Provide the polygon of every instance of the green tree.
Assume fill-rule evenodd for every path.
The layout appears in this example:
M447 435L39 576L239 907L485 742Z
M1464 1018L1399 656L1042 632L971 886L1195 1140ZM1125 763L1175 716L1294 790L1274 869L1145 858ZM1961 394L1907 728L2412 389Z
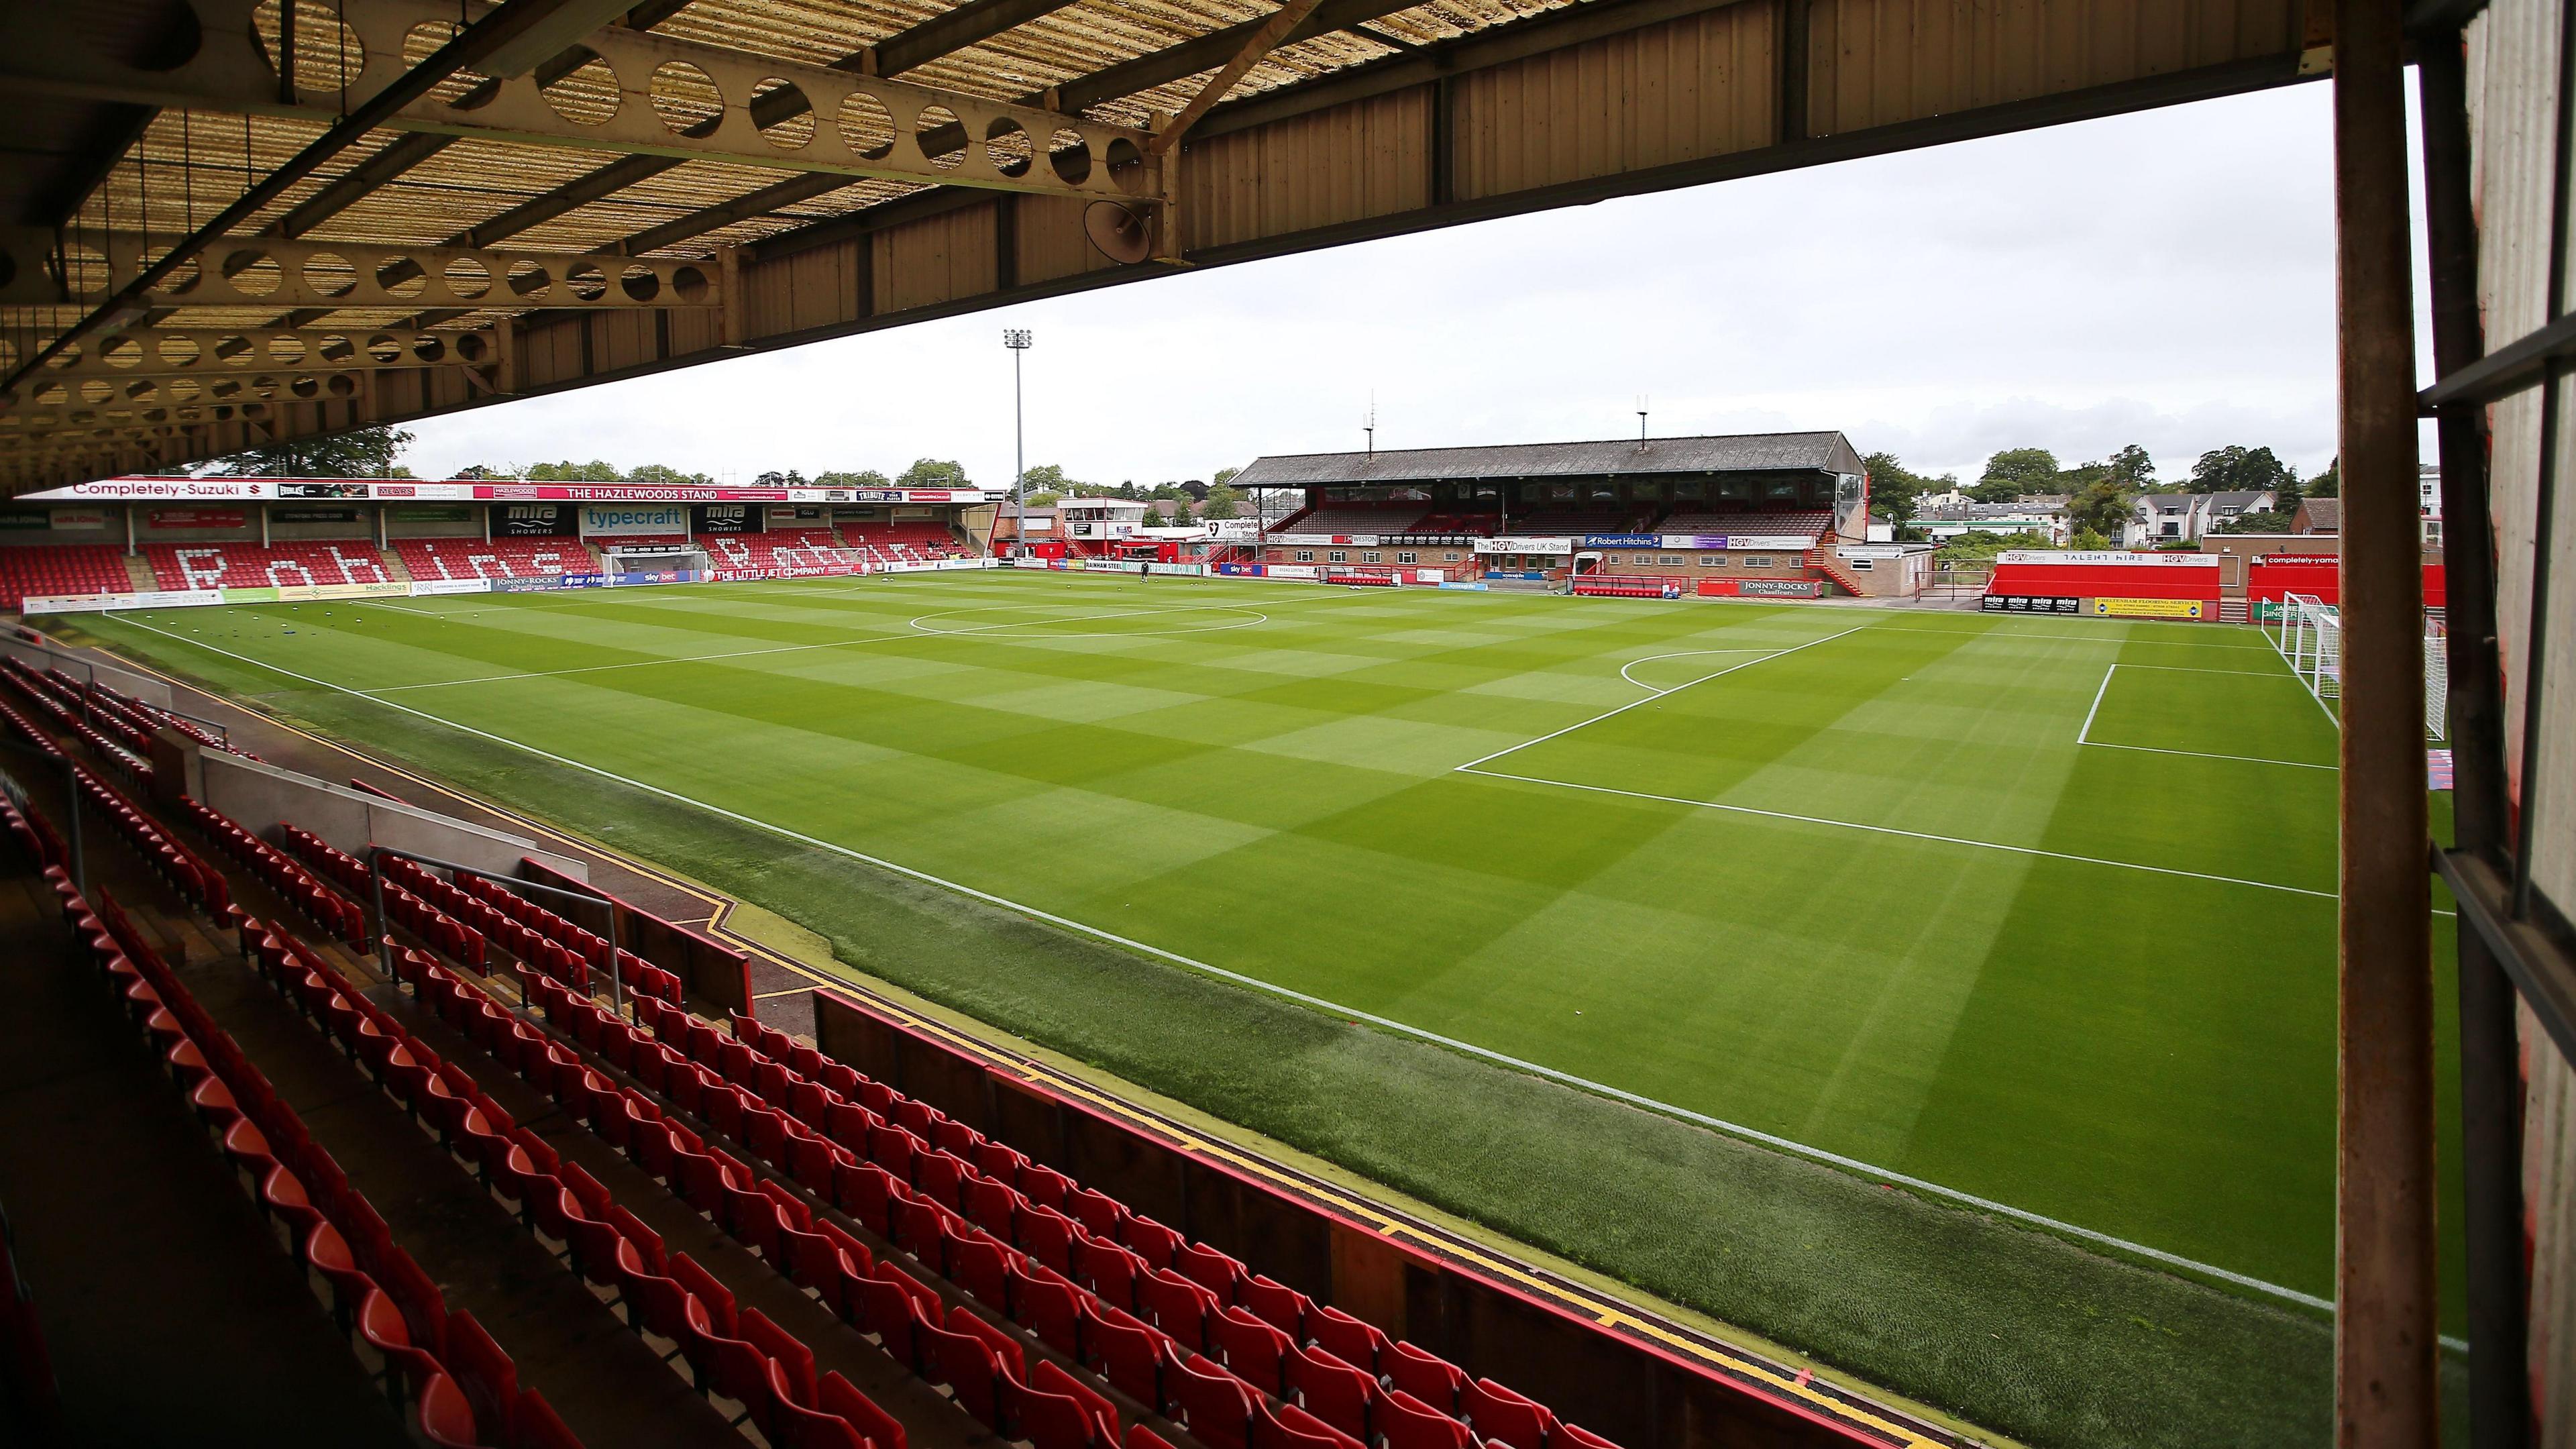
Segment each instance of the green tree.
M335 477L344 478L411 477L409 469L396 466L399 453L416 439L411 432L380 426L324 436L294 439L258 446L217 460L205 475L217 477Z
M2056 492L2060 467L2054 454L2045 448L2002 449L1990 456L1983 475L1969 492L1977 501L1993 503L2008 502L2022 495Z
M2204 452L2193 465L2185 490L2194 493L2277 490L2297 487L2297 475L2267 447L2254 448L2232 445Z
M484 481L515 477L506 464L497 469L490 465L477 463L458 470L450 476L453 480L468 481Z
M1025 505L1031 508L1047 508L1055 506L1061 500L1061 495L1050 491L1036 493L1026 496Z
M776 470L764 471L755 477L754 486L768 488L811 486L800 471L791 469L783 472Z
M1165 517L1158 506L1149 505L1141 520L1141 526L1145 528L1162 528L1168 526Z
M2278 510L2265 510L2244 513L2220 523L2208 531L2215 534L2285 534L2291 531L2291 512Z
M1883 451L1867 455L1863 460L1868 479L1871 513L1895 527L1898 537L1906 536L1908 523L1920 511L1922 498L1927 494L1945 490L1954 480L1930 478L1907 469L1895 455Z
M2110 540L2087 526L2078 526L2070 536L2070 548L2081 551L2103 551L2111 548Z
M2067 507L2069 516L2077 527L2102 538L2115 539L2123 535L2137 496L2119 481L2115 463L2111 471L2072 490Z
M568 459L556 462L533 464L524 469L521 476L532 481L599 483L624 481L622 473L612 464L598 458L581 464Z
M814 478L812 486L835 488L886 488L894 485L881 471L870 469L855 471L829 471L820 473Z
M1029 467L1023 476L1026 488L1033 493L1044 490L1060 496L1069 494L1078 495L1089 486L1068 477L1061 464L1048 463Z
M2130 444L2117 451L2107 460L2111 478L2132 492L2144 492L2154 484L2156 468L2153 459L2141 445Z
M2338 454L2317 477L2308 481L2303 490L2303 498L2339 498L2340 459Z
M711 477L704 473L689 473L660 463L647 463L629 470L625 481L663 486L694 485L704 486L713 483Z
M1200 508L1200 516L1208 521L1237 519L1241 514L1243 499L1239 492L1220 481L1211 486Z
M917 460L895 480L895 487L935 489L942 488L966 488L972 486L960 462L922 458Z
M1243 471L1240 467L1229 466L1216 469L1209 482L1212 488L1228 486L1233 478Z

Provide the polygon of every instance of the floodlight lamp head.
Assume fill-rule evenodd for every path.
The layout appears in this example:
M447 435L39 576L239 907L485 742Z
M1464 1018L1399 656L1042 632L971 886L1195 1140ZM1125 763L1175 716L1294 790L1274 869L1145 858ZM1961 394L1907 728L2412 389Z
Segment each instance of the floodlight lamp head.
M1015 350L1026 350L1032 346L1032 333L1025 329L1005 329L1002 334L1005 347Z

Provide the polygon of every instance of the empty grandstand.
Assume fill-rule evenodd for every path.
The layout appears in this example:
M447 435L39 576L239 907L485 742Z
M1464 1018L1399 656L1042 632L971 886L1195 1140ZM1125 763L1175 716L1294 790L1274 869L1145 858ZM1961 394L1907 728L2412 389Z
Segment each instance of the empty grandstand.
M650 487L387 480L190 480L146 477L107 480L25 495L10 510L23 527L0 530L0 603L13 610L95 606L122 596L253 594L267 590L428 588L445 591L476 584L636 578L748 579L845 575L940 566L988 551L996 496L977 489L868 490L813 488Z
M1263 566L1405 582L1483 581L1495 586L1575 587L1578 591L1648 594L1815 596L1826 591L1884 593L1894 570L1863 580L1835 563L1830 550L1866 542L1866 474L1858 454L1839 432L1715 436L1262 457L1233 479L1235 487L1302 492L1305 506L1261 532L1258 557Z

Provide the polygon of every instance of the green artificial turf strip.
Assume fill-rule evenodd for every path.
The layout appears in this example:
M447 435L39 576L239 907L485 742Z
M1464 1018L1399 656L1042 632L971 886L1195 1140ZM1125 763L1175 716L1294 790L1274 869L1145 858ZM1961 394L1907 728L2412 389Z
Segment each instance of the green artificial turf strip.
M847 589L735 589L162 613L149 622L203 642L365 689L564 667L588 673L392 693L392 699L1301 990L2067 1220L2320 1292L2330 1213L2332 903L2306 896L1452 773L1449 768L1644 697L1618 670L1666 687L1756 655L1654 655L1816 643L1488 762L1486 769L2331 889L2331 773L2073 745L2098 690L2091 738L2288 758L2327 730L2318 711L2250 632L1979 619L983 577ZM2191 1442L2182 1425L2271 1424L2245 1442L2307 1442L2322 1428L2323 1334L2308 1324L1434 1049L1345 1026L329 692L309 689L110 621L117 641L755 900L826 935L853 964L1514 1233L1988 1423L2050 1442ZM596 667L749 649L792 650L689 665ZM926 611L963 639L898 638Z

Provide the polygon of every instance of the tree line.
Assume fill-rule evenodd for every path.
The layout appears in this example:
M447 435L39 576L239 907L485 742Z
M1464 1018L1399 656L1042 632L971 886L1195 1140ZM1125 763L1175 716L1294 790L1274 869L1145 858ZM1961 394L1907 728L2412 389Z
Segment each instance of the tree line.
M2075 548L2108 548L2120 539L2140 497L2158 491L2155 462L2142 446L2131 444L2100 460L2065 467L2051 450L2038 447L2003 448L1990 456L1978 480L1963 486L1954 472L1931 477L1906 468L1894 454L1879 451L1863 459L1870 476L1871 512L1897 529L1899 538L1920 538L1920 531L1908 527L1926 497L1956 491L1978 503L2003 504L2043 496L2065 496ZM2304 480L2270 448L2230 445L2203 452L2185 477L2166 491L2182 493L2274 492L2276 508L2243 514L2214 530L2223 533L2285 533L2298 506L2305 498L2338 496L2339 458L2314 478Z

